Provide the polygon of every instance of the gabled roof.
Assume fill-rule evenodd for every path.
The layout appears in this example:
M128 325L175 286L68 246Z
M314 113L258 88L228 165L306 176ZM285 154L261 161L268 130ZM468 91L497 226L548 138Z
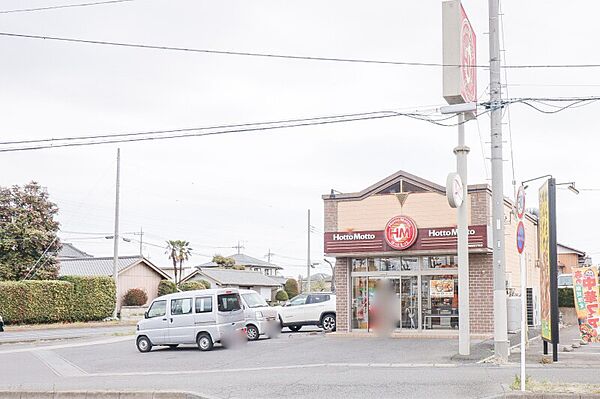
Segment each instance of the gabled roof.
M249 256L245 254L234 254L227 257L235 259L235 265L241 265L249 267L253 267L271 268L279 270L282 270L283 268L274 264L266 262L256 258ZM217 263L211 261L197 266L199 268L209 268L220 267Z
M204 269L200 268L192 275L202 277L205 276L215 281L220 285L252 286L258 286L277 287L282 285L273 279L259 272L243 270L212 268ZM185 278L188 280L193 276L191 275Z
M93 256L77 248L73 244L67 243L62 243L62 247L58 252L57 256L59 259L72 258L78 258L91 257Z
M82 257L80 258L70 258L60 259L60 268L59 275L62 276L113 276L113 257ZM166 279L171 278L159 268L147 259L140 256L119 256L117 263L117 268L119 273L141 262L142 262Z
M580 256L584 256L587 254L583 251L581 251L565 245L564 245L560 243L557 244L558 248L558 253L574 253Z
M445 187L442 186L430 181L411 174L402 170L400 170L395 173L381 180L359 192L351 193L343 193L327 194L322 196L322 199L327 200L333 199L338 200L349 200L362 199L379 192L389 186L401 180L407 181L416 186L428 191L437 192L441 194L445 194Z

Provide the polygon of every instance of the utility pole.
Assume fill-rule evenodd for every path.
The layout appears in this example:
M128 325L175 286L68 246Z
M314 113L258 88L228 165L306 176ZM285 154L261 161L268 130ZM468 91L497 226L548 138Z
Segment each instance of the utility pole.
M310 293L311 287L311 262L310 253L311 253L310 246L311 240L310 233L311 235L310 213L310 209L308 209L308 214L307 235L307 289L307 293Z
M274 253L272 253L270 249L269 248L268 253L266 256L267 256L267 262L270 263L271 263L271 259L272 255L274 255Z
M133 234L137 236L139 235L140 236L139 243L139 252L141 257L143 257L143 235L144 235L142 227L140 227L140 232L134 232Z
M119 298L118 281L118 253L119 231L119 205L120 183L120 148L118 148L117 152L116 185L115 209L114 230L114 235L113 240L114 244L113 265L113 277L115 285L115 308L113 314L113 318L116 318L118 313L118 302Z
M244 247L244 246L240 244L240 241L238 241L237 245L232 248L234 248L238 249L237 250L237 254L239 255L241 253L241 249L245 248Z
M507 331L507 312L505 278L505 255L504 218L503 172L502 113L501 83L500 66L499 33L499 0L488 0L489 10L490 91L491 146L492 188L492 220L493 242L494 318L494 352L499 359L507 361L509 353L509 345Z

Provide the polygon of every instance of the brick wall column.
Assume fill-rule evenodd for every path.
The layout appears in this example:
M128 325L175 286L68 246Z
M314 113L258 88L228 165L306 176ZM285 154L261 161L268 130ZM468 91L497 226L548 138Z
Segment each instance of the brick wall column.
M336 301L336 313L337 331L342 332L350 332L350 326L348 318L349 308L351 302L351 298L349 298L350 263L347 258L336 258L335 271Z
M470 254L469 259L469 282L470 296L469 300L470 308L470 328L472 333L493 333L494 326L493 315L493 285L492 254Z

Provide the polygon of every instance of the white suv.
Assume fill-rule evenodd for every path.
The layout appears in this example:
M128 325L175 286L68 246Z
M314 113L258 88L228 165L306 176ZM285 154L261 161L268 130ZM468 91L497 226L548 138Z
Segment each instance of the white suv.
M301 294L294 297L279 309L279 316L282 327L287 327L294 331L299 331L303 325L315 325L322 328L327 332L335 331L336 327L336 295L331 293L310 293L308 294Z

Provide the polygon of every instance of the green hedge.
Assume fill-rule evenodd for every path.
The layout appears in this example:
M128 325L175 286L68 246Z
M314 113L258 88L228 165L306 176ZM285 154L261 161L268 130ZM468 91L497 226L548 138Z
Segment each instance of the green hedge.
M71 311L69 321L86 321L101 320L112 315L115 305L115 285L112 277L102 276L89 277L85 276L65 276L60 279L73 284L73 291L71 301Z
M194 280L186 282L180 284L178 288L182 291L201 290L202 290L206 289L206 286L201 281L197 281Z
M77 277L69 276L58 280L14 281L0 282L0 313L7 324L42 323L101 320L112 315L115 304L115 288L114 281L109 277Z
M158 286L158 296L161 296L178 292L177 286L173 281L169 280L161 280Z
M574 308L575 306L573 289L571 288L559 288L558 291L558 297L559 307L569 307Z
M71 283L64 281L43 281L45 280L33 281L29 280L27 281L18 281L0 282L0 313L7 324L38 323L46 323L64 321L69 320L73 287Z

